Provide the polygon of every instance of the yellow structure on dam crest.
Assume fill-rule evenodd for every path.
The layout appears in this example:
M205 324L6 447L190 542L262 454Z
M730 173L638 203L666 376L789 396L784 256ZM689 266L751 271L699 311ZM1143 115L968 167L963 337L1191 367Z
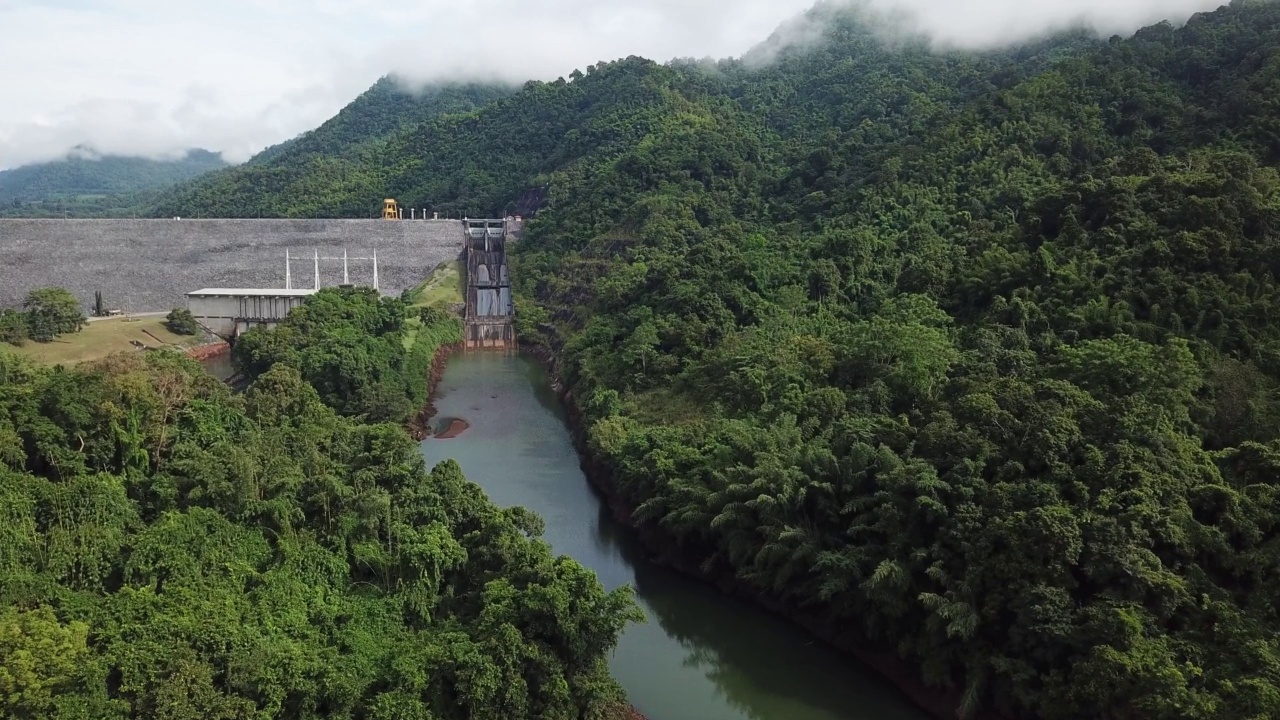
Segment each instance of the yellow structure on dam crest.
M382 216L384 220L397 220L401 219L397 201L394 199L389 198L384 200L383 212Z

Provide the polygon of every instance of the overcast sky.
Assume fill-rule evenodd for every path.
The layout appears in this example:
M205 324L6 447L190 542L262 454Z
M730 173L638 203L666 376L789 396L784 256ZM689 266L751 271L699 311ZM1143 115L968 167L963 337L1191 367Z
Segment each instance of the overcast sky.
M159 156L192 146L217 150L234 162L323 122L383 74L400 73L422 81L445 78L553 79L598 61L636 54L662 61L677 57L725 57L741 55L783 23L813 5L813 0L416 0L408 2L369 0L0 0L0 169L61 156L82 142L108 153ZM948 44L983 46L1009 42L1084 19L1105 34L1128 31L1163 18L1181 23L1194 12L1218 7L1220 0L866 0L878 8L903 9L915 15L921 27Z

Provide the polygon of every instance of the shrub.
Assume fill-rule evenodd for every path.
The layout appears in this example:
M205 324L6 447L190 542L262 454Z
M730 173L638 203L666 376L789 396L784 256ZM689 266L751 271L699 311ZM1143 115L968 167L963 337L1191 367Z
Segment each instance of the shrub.
M422 308L419 312L419 318L424 326L429 327L443 323L454 317L446 304L437 302Z
M171 331L177 334L184 335L194 335L201 332L201 327L189 310L184 308L174 308L166 317L166 327Z

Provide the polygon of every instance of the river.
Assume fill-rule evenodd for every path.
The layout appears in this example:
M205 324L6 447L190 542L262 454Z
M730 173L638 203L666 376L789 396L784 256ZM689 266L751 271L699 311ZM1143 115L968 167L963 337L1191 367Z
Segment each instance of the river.
M723 595L711 587L646 561L630 529L615 522L582 473L563 412L544 369L533 359L495 353L458 354L449 360L435 400L438 426L460 417L471 426L456 438L423 440L422 450L430 465L450 457L501 506L521 505L542 515L546 526L544 538L557 553L569 555L594 571L608 589L632 583L649 622L626 629L611 660L611 670L636 708L652 720L922 720L926 717L887 683L856 662L818 642L798 628L744 602Z
M228 380L234 373L234 368L232 362L230 352L224 352L224 353L210 357L200 361L208 372L220 380Z

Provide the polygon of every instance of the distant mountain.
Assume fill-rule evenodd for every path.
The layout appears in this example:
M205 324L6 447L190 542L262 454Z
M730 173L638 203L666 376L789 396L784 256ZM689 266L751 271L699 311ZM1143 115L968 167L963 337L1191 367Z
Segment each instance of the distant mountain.
M175 160L154 160L140 157L100 156L81 150L61 160L30 165L0 172L0 202L41 200L56 197L75 197L87 195L111 195L165 187L229 165L218 154L199 149L189 151L185 157Z
M152 214L164 217L178 215L229 217L306 217L316 215L361 217L377 212L381 207L347 200L368 194L353 191L362 187L375 195L381 192L368 168L381 164L390 141L432 120L446 116L465 116L514 93L516 89L499 85L443 85L413 93L393 78L383 78L323 125L292 140L268 148L243 165L207 175L163 193ZM345 200L335 208L333 199L340 197Z
M85 148L79 148L64 159L25 166L0 172L0 216L40 216L68 214L79 217L105 216L127 214L127 210L141 208L146 202L145 194L166 188L210 171L228 167L220 154L198 149L191 150L180 160L156 160L140 157L100 156Z

